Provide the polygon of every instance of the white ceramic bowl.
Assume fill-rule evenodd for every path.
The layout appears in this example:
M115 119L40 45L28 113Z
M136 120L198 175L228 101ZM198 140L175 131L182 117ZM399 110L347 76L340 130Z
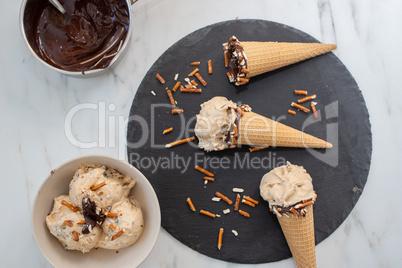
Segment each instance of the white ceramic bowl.
M38 193L34 204L33 213L33 230L36 241L43 254L52 265L56 267L120 267L135 267L141 264L146 258L153 248L159 234L161 223L161 218L160 209L157 197L149 181L135 168L126 162L107 156L96 155L80 157L72 160L55 169L54 173L50 174L41 187ZM51 212L53 205L53 199L58 196L64 194L68 194L69 184L75 172L78 168L80 164L98 164L113 168L124 174L130 174L137 182L130 194L134 196L140 204L143 212L144 220L144 230L140 239L133 246L118 250L94 249L90 252L85 254L78 251L73 251L65 250L62 245L54 236L50 234L45 222L46 215Z

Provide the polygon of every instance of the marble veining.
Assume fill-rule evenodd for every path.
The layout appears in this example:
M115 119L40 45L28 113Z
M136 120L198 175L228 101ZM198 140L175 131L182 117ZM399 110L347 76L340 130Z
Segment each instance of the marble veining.
M3 220L0 224L2 232L0 257L2 261L1 267L51 267L40 252L33 238L31 223L31 213L34 199L41 184L50 171L70 158L87 154L108 154L122 159L126 158L124 129L118 128L117 123L127 117L136 90L147 71L163 52L182 37L204 26L222 21L234 19L263 19L282 23L306 32L322 42L338 44L338 49L334 52L353 75L361 90L367 105L372 126L373 140L372 164L367 183L356 206L341 226L330 236L317 246L317 262L319 267L402 267L401 231L402 217L399 211L401 180L397 170L402 149L401 134L402 100L401 50L402 2L397 0L374 1L368 0L347 0L277 1L273 0L259 1L220 0L189 1L179 0L140 0L133 7L133 17L134 29L130 46L124 58L111 72L97 77L80 79L64 76L46 68L33 57L25 46L19 29L19 17L20 1L11 1L0 0L0 8L3 12L0 18L0 93L0 148L2 179L0 190ZM202 255L178 242L162 229L155 248L141 267L244 267L244 265L223 262ZM70 111L80 105L87 108L79 111L71 120L71 138L66 133L66 118ZM294 260L288 259L268 265L269 267L295 267ZM99 124L101 115L106 117L105 125ZM251 267L266 267L267 265L248 265ZM77 146L78 140L86 146ZM96 142L96 146L87 146Z

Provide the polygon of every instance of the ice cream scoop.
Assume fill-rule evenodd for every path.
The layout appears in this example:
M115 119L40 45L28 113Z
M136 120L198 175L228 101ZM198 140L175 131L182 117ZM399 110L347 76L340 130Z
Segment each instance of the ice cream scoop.
M306 148L332 148L332 144L266 117L253 112L249 106L244 104L239 105L223 97L217 96L202 104L200 112L197 116L197 121L195 127L195 133L199 141L199 147L207 151L217 151L222 150L240 145L265 146L293 147Z
M95 203L97 207L104 209L111 207L114 203L119 201L123 198L128 196L130 190L134 187L135 183L134 179L129 175L124 175L113 169L109 169L104 166L83 166L77 170L70 184L69 194L73 205L79 208L82 208L82 202L83 198L88 198Z
M68 195L62 195L54 199L54 206L52 211L46 218L46 223L50 233L56 237L61 242L65 249L72 250L78 250L84 253L88 252L97 245L101 232L100 227L96 226L87 233L83 233L83 228L84 216L81 211L76 212L61 203L64 201L71 205L71 201Z
M131 196L113 204L111 211L117 214L117 217L106 219L102 226L103 232L101 237L98 242L98 247L109 249L118 249L130 246L136 242L141 237L144 227L143 215L140 207L137 201Z

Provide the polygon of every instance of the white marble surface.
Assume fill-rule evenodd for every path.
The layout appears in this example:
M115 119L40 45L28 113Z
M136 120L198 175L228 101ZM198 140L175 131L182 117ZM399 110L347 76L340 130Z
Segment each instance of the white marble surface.
M0 223L1 236L0 251L1 267L50 267L36 245L31 229L31 214L34 198L41 184L50 171L63 162L78 155L99 153L125 158L124 144L125 132L120 130L107 134L108 142L91 149L80 148L70 142L65 133L65 119L70 109L81 104L116 105L115 112L107 110L106 114L116 119L127 116L137 88L146 72L157 58L176 41L197 29L216 22L238 18L253 18L269 20L286 24L306 32L322 42L335 43L339 46L335 53L347 67L360 86L370 114L373 136L372 166L364 192L356 206L343 224L328 238L316 247L318 267L402 267L400 195L399 191L402 187L401 176L395 172L401 159L402 144L401 140L402 96L401 54L402 2L397 0L374 1L370 0L326 0L296 1L256 0L252 1L204 0L140 0L134 7L134 31L131 45L125 58L114 71L100 77L84 79L70 78L47 69L29 53L21 37L19 26L19 15L20 1L10 1L0 0L0 35L0 123L0 166L2 171L0 193L2 219ZM219 261L200 254L186 247L162 230L156 246L142 267L240 267L240 265ZM98 110L89 110L72 119L73 136L82 141L98 141ZM271 267L295 267L293 260L289 259L267 265Z

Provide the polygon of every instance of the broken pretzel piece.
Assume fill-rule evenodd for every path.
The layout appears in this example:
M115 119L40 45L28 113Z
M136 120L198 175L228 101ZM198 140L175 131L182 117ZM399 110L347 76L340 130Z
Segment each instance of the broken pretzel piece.
M81 211L80 210L80 209L76 207L64 200L62 200L61 203L63 205L75 212Z
M199 73L195 73L196 78L201 82L204 87L208 84L207 83L202 77Z
M184 110L182 109L172 109L171 112L173 114L179 114L184 112Z
M213 73L212 64L212 60L208 60L208 74L212 74Z
M168 96L171 104L173 107L176 107L176 103L171 92L171 90L166 90Z
M191 210L195 212L196 210L194 204L193 204L191 199L189 196L186 201L188 204Z
M248 218L250 217L250 214L242 210L237 211L242 215Z
M234 211L238 211L239 209L240 202L241 198L239 194L237 194L235 203L234 207Z
M163 84L165 84L165 80L163 78L158 72L156 75L156 78Z
M173 92L174 90L174 92L178 89L181 84L181 83L179 80L172 89Z
M164 134L166 134L172 132L173 128L174 127L170 127L170 128L164 130L163 133Z
M317 97L316 96L315 94L310 96L309 96L298 100L298 103L303 103L308 101L313 100Z
M104 181L91 187L90 190L94 191L106 185L106 181Z
M255 204L247 200L243 199L242 202L244 204L248 205L252 207L255 207Z
M120 237L125 231L124 227L123 229L116 233L111 239L111 241L112 241Z
M315 104L312 100L311 105L311 106L314 118L317 119L318 119L318 115L315 105Z
M189 74L187 75L189 76L194 76L199 70L200 69L196 68Z
M197 165L195 165L195 169L206 175L210 177L214 177L214 174L211 172Z
M228 203L230 205L234 202L227 197L219 192L216 192L215 195L220 198L224 201Z
M214 179L213 177L205 176L202 178L205 180L212 181L213 183Z
M73 222L70 220L66 220L62 223L65 225L71 227L73 226Z
M166 144L165 148L170 148L174 146L189 142L195 140L195 138L193 135L192 137L185 139L180 140L167 144Z
M200 212L202 214L208 216L212 218L215 218L216 216L216 215L212 213L201 209Z
M309 113L310 111L311 110L303 106L293 102L292 101L291 106L300 110L306 113Z
M180 92L187 93L202 93L202 89L200 88L184 88L184 87L180 89Z
M222 246L222 242L224 229L222 228L220 228L218 236L218 242L217 246L219 250L220 250Z
M298 95L307 95L308 94L307 91L301 90L295 90L295 94Z
M254 147L248 149L250 150L248 151L253 152L257 151L262 150L270 147L268 146L262 146L258 147Z
M72 234L73 240L77 242L79 241L79 234L75 231L73 231Z
M244 195L243 198L243 199L253 203L256 205L260 204L258 203L260 202L248 196Z

